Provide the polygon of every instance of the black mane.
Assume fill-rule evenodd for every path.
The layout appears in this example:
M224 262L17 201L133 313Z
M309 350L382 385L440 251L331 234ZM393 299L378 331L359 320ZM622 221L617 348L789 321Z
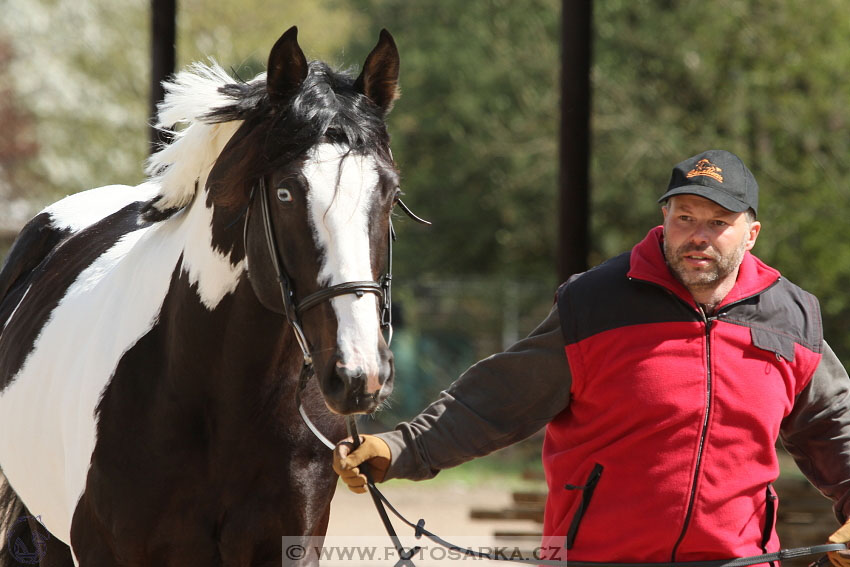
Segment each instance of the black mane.
M225 85L218 90L232 100L233 104L215 109L202 118L209 123L219 123L237 120L245 120L244 135L252 135L263 129L262 158L263 164L256 164L260 170L268 170L292 161L308 149L322 142L329 142L347 146L352 152L373 154L389 165L392 161L389 151L389 139L382 112L369 98L355 89L355 81L348 73L331 69L326 63L312 60L309 65L309 73L296 93L281 105L273 104L268 97L265 79ZM255 171L259 175L265 171Z

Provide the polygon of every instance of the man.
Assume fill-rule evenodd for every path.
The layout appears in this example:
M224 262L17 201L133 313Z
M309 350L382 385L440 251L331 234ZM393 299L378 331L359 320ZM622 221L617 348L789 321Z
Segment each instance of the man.
M843 523L850 514L850 379L823 338L818 301L750 253L760 232L757 182L738 156L713 149L677 164L662 202L663 222L630 251L562 284L550 315L531 335L506 351L475 364L420 415L390 432L364 438L363 446L352 452L349 442L338 445L333 466L353 491L364 492L365 478L356 466L367 460L374 480L432 478L438 471L519 441L546 425L543 459L549 489L544 522L544 548L563 545L570 560L605 562L682 562L756 555L780 549L775 530L776 498L771 484L780 473L774 447L779 436L806 476L835 503L835 513ZM832 542L850 542L850 522L829 537ZM850 567L849 560L834 552L829 558L839 567Z

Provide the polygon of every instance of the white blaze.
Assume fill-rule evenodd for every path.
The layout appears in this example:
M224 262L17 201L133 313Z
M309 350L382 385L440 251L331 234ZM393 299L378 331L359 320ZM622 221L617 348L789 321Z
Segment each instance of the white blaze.
M322 144L310 151L303 172L310 185L308 193L309 217L323 256L319 274L319 285L330 286L349 281L373 281L369 232L369 214L376 195L379 178L375 158L353 154L347 155L347 148L330 144ZM360 367L374 385L379 371L378 341L380 330L377 309L377 295L365 292L360 298L353 294L338 296L331 300L338 322L337 340L344 365L350 368Z

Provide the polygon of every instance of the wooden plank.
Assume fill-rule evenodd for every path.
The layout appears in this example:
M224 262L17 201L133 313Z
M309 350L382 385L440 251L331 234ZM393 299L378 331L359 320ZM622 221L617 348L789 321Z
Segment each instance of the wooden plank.
M543 520L543 514L541 509L534 507L527 508L517 507L511 507L513 508L493 509L473 508L470 512L470 518L474 519L491 520L530 520L541 524Z

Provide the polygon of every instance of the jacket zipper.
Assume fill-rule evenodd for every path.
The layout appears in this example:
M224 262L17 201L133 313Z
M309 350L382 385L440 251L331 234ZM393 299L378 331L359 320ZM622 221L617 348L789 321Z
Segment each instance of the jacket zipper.
M673 548L670 561L676 563L676 556L678 549L686 534L692 517L695 500L697 483L701 467L703 451L707 433L711 407L712 380L711 367L711 351L710 332L712 323L722 317L730 308L759 295L778 284L781 279L780 277L762 290L723 306L715 312L714 316L708 317L700 306L696 310L701 317L705 327L707 372L706 391L707 396L705 415L699 441L697 459L685 519L682 530ZM635 281L650 285L663 290L690 309L695 307L677 295L671 290L660 283L635 277L627 276L630 281Z
M579 506L574 515L565 540L565 548L569 550L573 548L577 533L584 515L588 508L597 484L601 477L604 468L601 464L596 463L593 468L584 485L579 486L570 484L565 485L565 489L570 490L581 490L582 494Z
M706 351L706 394L705 413L699 440L697 457L686 514L682 530L673 548L671 562L676 562L677 551L687 532L693 513L698 480L700 473L704 448L711 411L712 380L711 361L711 345L710 334L712 323L716 320L717 316L708 317L700 307L700 311L705 327Z

